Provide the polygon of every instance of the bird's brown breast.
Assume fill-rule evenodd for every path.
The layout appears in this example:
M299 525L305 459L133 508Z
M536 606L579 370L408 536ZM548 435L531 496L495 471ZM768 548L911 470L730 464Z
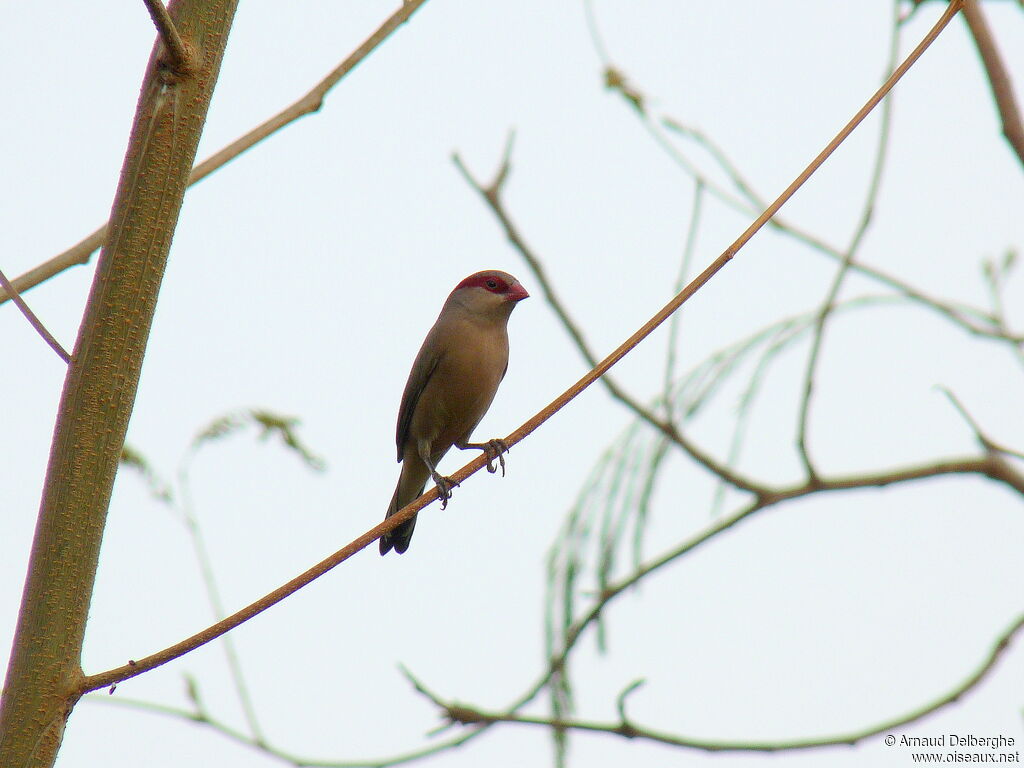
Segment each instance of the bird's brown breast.
M458 334L445 350L443 355L420 397L413 416L410 435L415 441L424 438L431 441L431 454L435 456L443 455L455 442L466 440L489 408L505 370L508 358L507 338L503 328L499 332L484 334Z

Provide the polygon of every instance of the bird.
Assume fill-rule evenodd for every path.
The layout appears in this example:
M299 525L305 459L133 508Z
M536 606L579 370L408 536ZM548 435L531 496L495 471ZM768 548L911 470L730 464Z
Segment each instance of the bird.
M530 296L516 278L504 271L486 270L472 274L458 283L445 302L435 323L427 335L415 359L404 390L399 411L396 434L397 453L402 469L385 518L390 517L423 493L427 480L434 479L444 508L451 497L453 482L437 472L437 465L451 447L484 450L488 457L488 472L496 471L492 461L498 459L504 474L504 454L509 447L496 438L483 443L469 443L471 434L486 413L507 370L509 350L507 324L515 305ZM381 537L379 547L382 556L393 549L400 555L408 549L416 521L414 516Z

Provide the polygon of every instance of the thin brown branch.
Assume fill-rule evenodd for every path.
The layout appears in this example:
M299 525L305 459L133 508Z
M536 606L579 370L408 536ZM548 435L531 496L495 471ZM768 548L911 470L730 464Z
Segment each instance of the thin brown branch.
M537 717L510 713L489 712L465 705L445 702L422 686L417 688L443 711L444 716L453 722L476 726L487 726L499 723L514 723L560 730L573 730L607 734L632 739L646 740L677 747L709 752L782 752L854 745L869 738L890 732L920 720L955 702L979 685L994 668L1015 637L1024 627L1024 615L1021 615L1000 635L985 658L976 670L944 696L903 715L859 730L820 738L775 741L737 742L698 739L668 733L641 726L622 716L618 722L601 722Z
M327 93L414 14L428 0L406 0L372 35L301 98L194 167L189 178L190 187L282 128L304 116L319 110ZM22 293L73 266L87 263L94 252L106 242L107 231L105 224L70 248L25 273L12 281L17 290ZM6 292L0 292L0 305L10 297Z
M168 11L161 0L143 0L154 24L169 55L170 60L167 66L175 75L182 77L190 75L194 70L193 56L189 46L181 36Z
M131 678L167 663L208 643L263 612L334 568L411 517L438 497L438 492L435 486L398 512L358 537L336 552L285 584L244 608L176 644L138 660L131 660L125 665L83 678L79 686L80 694L95 691ZM481 454L451 477L457 484L473 474L486 464L486 455Z
M956 13L960 0L954 0L934 27L894 74L773 204L722 254L683 290L613 352L573 385L507 437L504 442L510 447L516 445L597 380L634 348L719 271L812 174L895 84L938 35ZM294 579L243 609L187 639L154 654L111 670L83 677L77 688L79 695L112 685L169 662L213 640L269 608L335 567L412 516L439 496L435 486L397 513L355 539L347 545ZM487 456L482 453L451 476L456 486L486 465ZM773 501L779 496L773 493L770 497L758 496L758 504Z
M7 293L29 323L43 339L65 363L70 363L70 355L49 331L38 317L26 303L2 271L0 271L0 285Z
M1007 68L1004 63L984 14L981 3L976 0L965 0L963 8L963 17L969 29L982 60L1001 121L1003 134L1020 161L1024 166L1024 124Z

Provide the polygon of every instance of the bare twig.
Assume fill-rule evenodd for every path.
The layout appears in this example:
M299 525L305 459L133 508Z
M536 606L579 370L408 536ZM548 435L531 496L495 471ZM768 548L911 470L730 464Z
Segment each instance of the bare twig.
M817 471L812 460L807 441L809 417L815 386L816 374L825 335L826 324L834 308L839 291L854 262L856 254L870 223L881 184L881 180L887 154L893 102L891 98L882 105L880 126L874 166L859 221L849 245L844 254L816 318L804 375L797 430L797 450L808 477L812 480L817 479ZM892 72L898 60L899 44L899 24L900 2L893 2L894 16L890 41L889 62L886 68L887 75Z
M999 636L986 657L974 672L942 697L903 715L856 731L820 738L777 741L743 742L718 741L690 738L642 727L625 718L622 712L620 695L620 721L604 723L589 721L536 717L508 712L489 712L465 705L444 702L425 688L419 687L420 691L439 707L450 721L476 726L500 723L515 723L554 729L585 731L656 742L673 746L707 752L771 752L796 751L857 744L863 740L889 732L918 721L957 701L980 684L996 665L1015 637L1024 627L1024 615L1021 615ZM623 693L631 693L632 687Z
M303 97L194 167L189 178L189 187L195 184L245 151L299 118L319 110L327 93L417 11L428 0L405 0L402 4L376 31ZM70 248L20 276L12 282L19 292L25 292L70 267L88 262L93 252L106 242L107 230L105 224ZM0 304L9 299L9 294L0 292Z
M188 45L181 36L168 11L161 0L143 0L170 57L169 68L177 76L188 76L193 70L193 57Z
M410 763L448 749L460 746L480 733L480 729L470 729L453 738L419 749L387 757L356 760L334 760L308 757L256 740L225 722L211 716L205 712L164 705L142 700L93 694L86 696L83 700L100 705L109 705L181 719L210 728L214 732L237 744L251 748L260 754L299 768L384 768Z
M1000 482L1024 496L1024 476L999 453L988 452L980 457L966 457L942 460L926 464L902 467L882 472L808 480L796 485L769 491L739 510L642 565L629 575L605 587L587 610L565 630L562 649L550 659L547 669L538 680L509 711L517 709L532 700L565 666L570 653L585 631L605 614L610 603L646 577L672 563L764 510L781 503L824 492L836 492L887 486L954 474L978 474Z
M43 339L65 363L70 363L70 355L48 330L23 299L2 271L0 271L0 284L18 308L29 323Z
M938 387L971 428L979 444L985 451L1005 454L1024 460L1024 453L1004 446L991 439L982 429L978 423L966 409L958 397L945 387Z
M976 0L965 0L963 8L963 17L970 31L983 63L1001 121L1003 134L1021 162L1024 166L1024 124L1011 81L980 3Z
M188 464L186 460L180 468L178 477L180 505L179 511L188 532L199 567L201 576L214 617L218 621L227 616L214 571L213 565L199 521L195 513L192 499L188 474ZM267 741L259 722L254 703L241 666L241 662L231 635L226 635L222 638L224 652L239 701L250 730L251 738L254 744L266 747Z

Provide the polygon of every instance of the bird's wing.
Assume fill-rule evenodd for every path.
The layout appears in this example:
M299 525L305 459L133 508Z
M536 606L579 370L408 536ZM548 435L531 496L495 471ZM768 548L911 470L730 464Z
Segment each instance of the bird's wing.
M397 460L401 463L403 456L403 449L408 437L413 415L421 394L443 358L443 353L434 355L428 361L427 342L425 342L414 363L404 390L399 413L396 436L397 452Z

